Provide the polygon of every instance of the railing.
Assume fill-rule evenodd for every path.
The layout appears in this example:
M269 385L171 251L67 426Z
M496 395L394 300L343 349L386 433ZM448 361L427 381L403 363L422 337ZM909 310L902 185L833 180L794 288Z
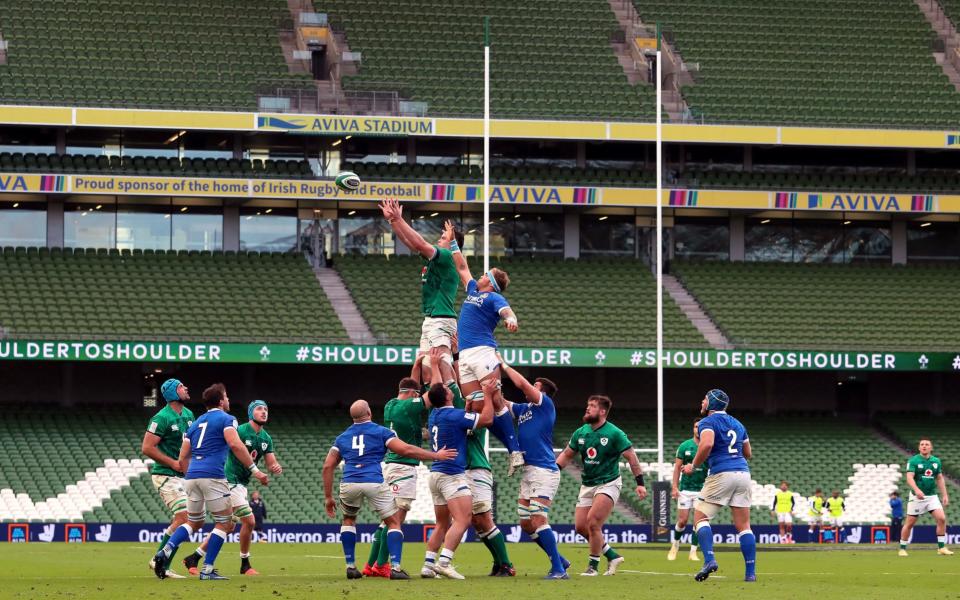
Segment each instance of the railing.
M319 88L291 88L285 87L261 88L256 94L259 109L263 111L286 113L316 113L388 115L400 115L401 102L397 91L358 91L348 90L338 93L331 84L331 90L326 94L320 92Z

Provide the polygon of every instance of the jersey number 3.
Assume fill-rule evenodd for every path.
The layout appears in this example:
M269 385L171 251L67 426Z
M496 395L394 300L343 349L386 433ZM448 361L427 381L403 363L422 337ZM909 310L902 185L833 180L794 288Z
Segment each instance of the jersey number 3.
M360 434L362 435L352 437L352 443L351 445L353 449L358 451L358 456L362 456L364 452L364 435Z
M737 454L737 450L735 446L737 439L737 434L734 430L727 431L727 436L731 438L730 443L728 447L728 453L733 454Z
M434 425L431 430L432 436L432 443L433 451L436 452L438 451L438 430L439 432L438 426Z

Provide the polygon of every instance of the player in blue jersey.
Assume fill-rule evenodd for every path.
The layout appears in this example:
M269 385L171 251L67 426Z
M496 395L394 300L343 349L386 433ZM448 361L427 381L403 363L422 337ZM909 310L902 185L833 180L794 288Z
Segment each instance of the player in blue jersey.
M156 576L161 579L166 577L167 564L176 549L194 533L202 528L206 511L212 512L215 523L200 576L200 580L222 580L227 578L218 574L214 568L216 558L229 533L233 530L231 495L225 472L226 459L230 451L265 487L269 480L265 473L260 472L237 432L237 420L228 413L230 405L226 389L223 384L217 383L204 390L202 398L207 411L191 425L184 436L179 457L179 471L185 473L188 521L178 528L165 545L154 557Z
M556 538L548 522L549 511L559 486L561 476L553 449L553 433L556 417L556 411L553 399L557 392L557 385L548 379L540 377L532 384L522 375L508 365L498 353L502 371L523 394L528 402L524 403L506 403L518 424L518 439L525 463L522 473L518 501L518 510L521 528L544 550L551 562L551 567L545 579L569 579L566 570L570 563L558 551Z
M756 539L750 527L750 511L752 496L750 472L747 461L752 455L750 441L745 427L736 419L725 412L731 400L726 393L718 389L708 391L702 402L701 413L708 415L698 423L699 442L697 452L692 462L684 466L684 474L692 475L695 469L706 462L710 471L695 504L695 529L704 557L704 566L695 576L696 581L704 581L718 568L713 549L713 533L709 522L723 506L729 506L745 563L745 581L756 582Z
M434 407L428 419L428 428L433 449L445 447L456 449L458 453L456 458L434 462L430 468L429 486L435 507L436 530L428 542L422 577L434 577L431 573L453 579L465 579L455 569L452 563L455 551L472 520L472 497L469 480L466 473L467 461L467 434L477 428L489 426L493 419L492 395L497 392L494 381L487 381L483 388L484 395L481 413L470 412L453 406L454 394L450 387L440 383L433 383L428 392L429 403Z
M462 253L456 251L452 257L467 293L459 315L457 340L459 352L459 382L468 406L473 402L479 403L482 399L481 385L488 380L500 383L499 362L496 355L497 344L494 333L502 318L508 332L515 333L519 327L516 315L503 295L510 283L509 275L501 269L493 268L475 281ZM523 456L516 435L512 418L498 390L494 400L495 418L489 429L510 453L509 477L515 470L523 465ZM453 229L452 221L445 224L447 229Z
M342 513L341 538L347 568L346 573L348 579L360 579L362 575L355 565L356 519L365 498L370 501L387 528L386 540L392 567L389 578L396 580L411 579L401 566L403 536L398 506L384 481L381 463L388 451L419 460L448 460L457 456L456 450L449 450L445 447L431 452L401 441L392 430L372 422L372 413L366 400L357 400L349 407L353 424L337 437L326 458L322 471L326 512L331 517L335 516L336 503L333 497L334 468L343 460L344 466L339 493L339 505Z

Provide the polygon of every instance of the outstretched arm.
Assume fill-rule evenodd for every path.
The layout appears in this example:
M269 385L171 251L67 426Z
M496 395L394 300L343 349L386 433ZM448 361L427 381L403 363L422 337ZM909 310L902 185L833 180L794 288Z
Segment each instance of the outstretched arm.
M387 219L395 233L402 243L428 260L432 260L436 252L435 248L430 244L403 219L402 214L402 207L396 199L386 199L379 205L384 217Z
M458 451L455 449L447 449L445 446L436 452L426 450L422 448L404 442L398 438L394 437L386 442L387 449L399 455L423 461L441 461L456 458Z
M542 398L541 392L534 387L525 377L507 364L500 353L498 351L497 357L500 362L502 371L518 389L522 391L526 399L533 404L539 405Z

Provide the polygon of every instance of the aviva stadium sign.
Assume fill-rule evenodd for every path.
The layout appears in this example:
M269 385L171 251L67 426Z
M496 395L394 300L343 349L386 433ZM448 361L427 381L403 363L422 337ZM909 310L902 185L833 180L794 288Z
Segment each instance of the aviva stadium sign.
M408 365L413 363L418 348L414 346L293 344L193 343L130 341L67 341L0 340L0 361L82 361L170 363L262 363L316 365ZM665 349L661 358L664 368L685 369L786 370L809 371L960 371L960 352L893 352L737 349L730 350ZM654 349L534 347L502 347L501 351L506 361L517 366L568 367L603 367L637 369L656 368L657 355Z

